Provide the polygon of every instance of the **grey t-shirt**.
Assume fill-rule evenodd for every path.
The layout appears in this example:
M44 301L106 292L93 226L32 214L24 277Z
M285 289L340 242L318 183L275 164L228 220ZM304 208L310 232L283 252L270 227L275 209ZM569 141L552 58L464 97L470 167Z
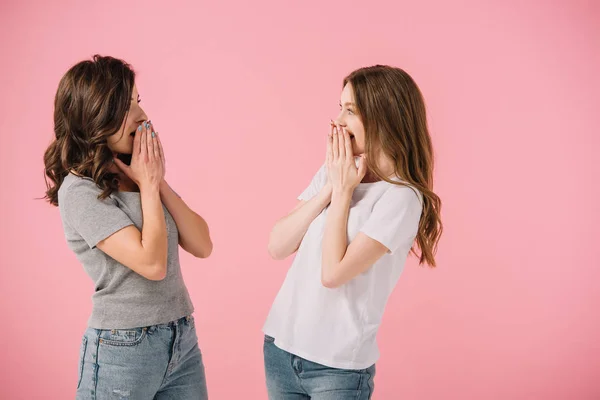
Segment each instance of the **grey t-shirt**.
M62 183L58 193L59 208L68 245L74 252L88 274L95 283L95 292L92 297L93 309L88 323L89 327L100 329L123 329L148 326L170 322L191 314L193 307L181 273L179 259L178 230L173 218L164 206L168 238L168 251L167 274L162 281L154 281L148 280L109 256L96 247L98 243L127 226L134 225L141 230L143 222L140 195L136 192L114 192L102 201L98 197L102 191L93 180L69 174Z

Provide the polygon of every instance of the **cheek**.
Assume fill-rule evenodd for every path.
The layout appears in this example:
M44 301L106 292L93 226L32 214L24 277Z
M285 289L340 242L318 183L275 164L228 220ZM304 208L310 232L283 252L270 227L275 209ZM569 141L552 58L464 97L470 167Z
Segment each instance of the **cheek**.
M356 139L355 140L360 144L364 143L365 138L364 135L364 130L361 123L356 123L354 127L353 132L355 136Z
M353 118L348 121L347 122L347 123L349 127L355 135L360 136L364 136L364 127L362 123L358 117L354 116Z
M121 151L121 152L129 150L132 142L132 138L125 134L115 134L108 138L107 142L110 149L116 151Z
M112 148L117 144L118 140L115 136L116 135L114 135L107 138L107 143L110 148Z

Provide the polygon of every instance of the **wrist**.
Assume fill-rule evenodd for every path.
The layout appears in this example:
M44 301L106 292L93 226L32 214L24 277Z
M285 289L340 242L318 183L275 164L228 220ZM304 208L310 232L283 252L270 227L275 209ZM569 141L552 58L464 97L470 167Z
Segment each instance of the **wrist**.
M353 191L348 189L342 188L337 188L332 190L331 196L332 202L345 202L349 203L352 197L352 195Z
M170 189L170 187L164 179L164 177L159 184L159 189L161 193L163 193Z
M158 193L160 190L160 183L158 182L146 182L138 184L140 191L145 193L156 192Z

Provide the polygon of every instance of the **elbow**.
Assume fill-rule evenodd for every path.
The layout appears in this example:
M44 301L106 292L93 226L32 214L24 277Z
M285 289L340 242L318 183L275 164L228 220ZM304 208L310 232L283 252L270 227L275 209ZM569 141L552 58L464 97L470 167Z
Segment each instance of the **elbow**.
M193 256L197 258L203 258L201 259L208 258L212 253L213 249L213 245L211 241L209 241L207 245L201 247L192 253Z
M321 283L323 287L327 288L332 289L340 287L342 283L340 281L338 277L331 273L327 273L325 272L325 268L322 269L321 278Z
M213 244L210 238L199 240L192 242L183 240L183 238L180 238L179 244L186 252L190 254L196 258L208 258L211 254L213 250Z
M273 259L276 260L281 260L285 259L287 256L286 254L285 256L281 250L281 246L278 245L277 240L277 234L275 230L275 228L274 227L270 234L267 248L269 256Z
M273 245L269 242L268 248L268 252L271 258L275 260L282 260L288 257Z
M161 281L166 278L167 272L167 266L166 262L164 263L160 263L152 264L146 268L144 276L147 279L153 281Z

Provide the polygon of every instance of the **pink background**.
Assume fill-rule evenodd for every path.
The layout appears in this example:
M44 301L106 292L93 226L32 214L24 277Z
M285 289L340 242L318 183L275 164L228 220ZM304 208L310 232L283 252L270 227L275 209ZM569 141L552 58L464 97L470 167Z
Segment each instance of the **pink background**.
M439 269L418 268L412 258L389 304L379 336L382 354L376 379L375 399L600 399L600 261L598 187L599 165L591 162L600 145L597 118L600 107L600 7L598 1L443 1L229 2L147 2L3 1L0 6L1 63L0 68L0 208L1 218L0 245L0 397L8 399L73 399L80 339L90 311L91 282L66 245L57 209L35 198L44 195L42 155L52 136L53 97L60 77L72 64L97 53L125 58L136 68L143 105L162 135L168 162L168 181L210 224L215 247L212 257L200 261L182 253L183 271L194 302L211 399L265 399L261 326L291 261L271 261L265 248L272 223L289 210L322 161L328 122L337 112L342 77L355 68L381 62L399 66L411 73L425 94L437 157L436 190L444 201L443 216L446 229L438 252Z

